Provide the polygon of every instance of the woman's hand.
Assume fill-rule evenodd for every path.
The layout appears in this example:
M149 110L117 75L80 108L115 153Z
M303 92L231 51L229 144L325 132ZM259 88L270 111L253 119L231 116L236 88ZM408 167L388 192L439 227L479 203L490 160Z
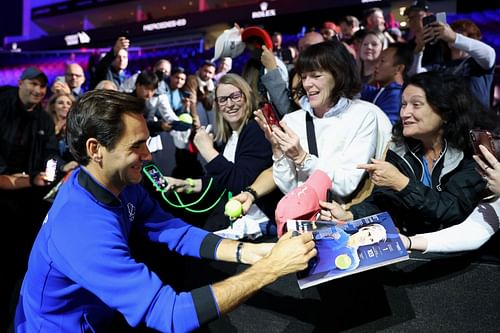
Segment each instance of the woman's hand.
M232 197L232 200L236 200L240 202L242 205L243 210L244 214L246 214L254 202L256 198L254 198L252 194L249 192L244 191L237 195Z
M284 155L277 140L273 135L273 131L279 127L275 126L271 127L267 122L266 118L265 118L261 109L257 109L259 110L254 111L255 119L257 123L261 129L264 133L266 138L271 144L274 158L278 159Z
M166 191L174 191L178 193L187 193L187 194L195 192L200 192L202 188L202 184L200 179L194 179L188 178L184 179L179 179L171 177L164 177L167 183Z
M320 199L319 204L322 209L320 212L320 220L329 221L329 220L340 221L348 221L353 219L353 214L345 209L339 204L335 201L331 202L321 201Z
M388 187L398 192L402 190L407 186L409 182L409 178L400 172L395 166L388 162L380 160L372 159L372 164L361 164L357 166L357 168L366 170L369 174L373 183L378 186L384 187Z
M284 122L280 122L281 127L282 126L283 130L276 127L273 131L273 135L276 139L280 147L281 151L290 159L294 161L294 163L299 164L303 162L307 153L300 145L300 140L297 134Z
M268 71L270 71L277 68L276 58L275 57L272 51L268 49L264 44L262 47L261 62Z
M213 134L207 132L204 127L199 127L201 128L197 129L193 141L195 145L199 152L206 161L209 162L215 158L219 153L214 147L213 142Z
M472 156L479 166L479 172L487 182L487 188L495 194L500 196L500 163L493 154L491 154L487 148L480 144L479 148L484 156L484 160L480 157L476 155Z

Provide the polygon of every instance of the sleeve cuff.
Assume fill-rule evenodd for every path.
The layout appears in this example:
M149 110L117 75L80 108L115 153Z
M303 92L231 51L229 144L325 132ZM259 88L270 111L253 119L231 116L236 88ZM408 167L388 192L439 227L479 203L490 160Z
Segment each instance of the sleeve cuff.
M212 290L210 286L203 286L205 287L198 288L191 291L191 293L196 311L198 320L200 326L209 322L219 317L219 310L214 296Z
M212 259L212 260L216 259L216 251L220 242L222 238L212 233L208 233L203 240L200 247L200 256L201 258Z

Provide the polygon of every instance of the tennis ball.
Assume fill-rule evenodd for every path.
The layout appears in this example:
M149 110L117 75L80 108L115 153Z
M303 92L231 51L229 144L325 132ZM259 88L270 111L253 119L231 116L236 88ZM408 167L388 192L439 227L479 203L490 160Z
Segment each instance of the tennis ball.
M225 214L229 217L234 219L239 217L243 214L243 210L242 205L239 201L235 200L230 200L226 203L225 208Z
M343 270L348 269L351 265L352 263L352 259L346 254L341 254L335 258L335 264L337 268Z
M178 116L179 120L188 124L192 124L193 123L193 119L191 115L187 113L182 113L179 117Z

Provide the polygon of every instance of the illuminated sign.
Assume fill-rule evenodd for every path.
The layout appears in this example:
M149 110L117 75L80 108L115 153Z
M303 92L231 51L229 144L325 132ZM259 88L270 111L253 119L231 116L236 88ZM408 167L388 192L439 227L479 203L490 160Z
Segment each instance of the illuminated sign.
M64 38L65 41L67 46L71 46L81 44L85 44L90 43L90 38L87 33L83 32L77 32L79 33L68 35L67 34Z
M187 24L187 19L183 18L179 18L181 19L176 19L147 24L143 25L142 30L145 31L151 31L168 29L177 27L186 26Z
M261 2L259 6L260 6L260 10L258 11L253 11L252 14L252 19L268 17L276 16L276 10L274 9L268 9L268 3L266 2Z

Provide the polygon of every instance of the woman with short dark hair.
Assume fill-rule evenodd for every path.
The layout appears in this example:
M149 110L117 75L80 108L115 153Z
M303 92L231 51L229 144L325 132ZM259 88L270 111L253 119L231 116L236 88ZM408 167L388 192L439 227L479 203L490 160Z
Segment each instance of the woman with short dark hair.
M351 200L364 176L364 171L356 169L356 165L368 162L383 150L390 136L391 125L386 115L374 104L354 98L360 92L361 84L355 61L342 43L334 40L309 46L301 53L296 65L296 70L300 78L300 86L297 90L300 101L301 109L285 115L282 122L283 131L275 126L271 128L261 122L273 147L273 176L276 184L282 192L287 193L303 183L317 169L325 171L331 179L333 192L336 197L346 202ZM314 128L314 133L306 128L310 126ZM317 147L317 152L313 152L313 146ZM314 137L315 144L311 144Z

